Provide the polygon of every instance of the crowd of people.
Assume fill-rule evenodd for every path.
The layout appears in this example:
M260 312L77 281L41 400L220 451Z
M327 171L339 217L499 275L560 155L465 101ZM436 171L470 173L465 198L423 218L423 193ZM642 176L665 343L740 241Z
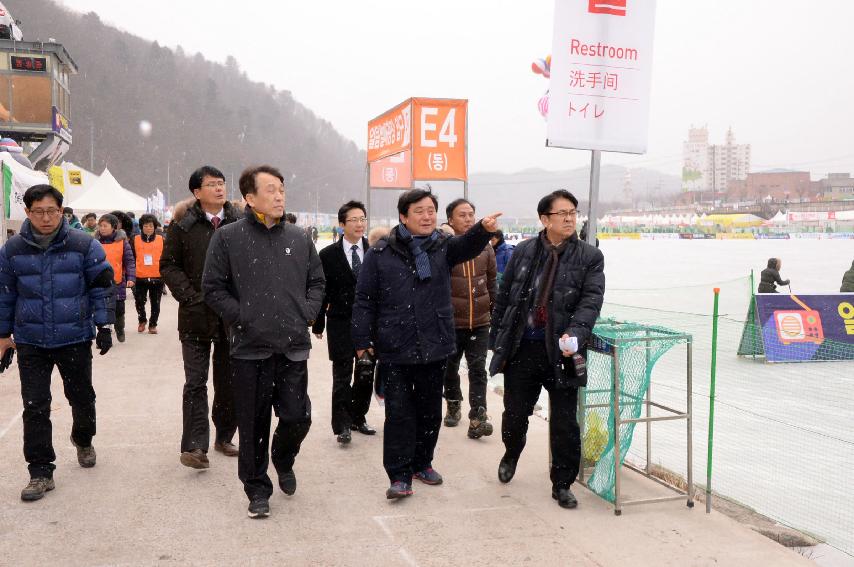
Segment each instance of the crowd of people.
M73 415L71 438L81 467L95 466L95 394L92 385L92 341L101 356L111 350L113 330L118 341L125 341L124 305L127 289L133 289L140 332L156 333L164 284L178 303L178 331L184 367L180 464L195 469L209 468L210 424L214 421L213 450L237 458L238 475L249 501L248 514L254 518L269 516L273 484L267 470L271 459L282 491L289 496L296 492L295 460L312 423L308 387L311 334L326 340L332 378L332 434L342 447L351 446L353 433L376 435L367 418L373 389L384 401L383 464L389 480L387 499L411 496L413 479L434 486L444 481L432 463L441 428L458 426L465 399L458 368L464 355L468 366L468 438L477 441L493 434L493 423L487 411L487 374L504 373L504 408L500 423L504 452L496 467L499 482L511 482L525 445L529 418L543 387L550 395L551 492L560 507L573 508L578 504L570 488L580 467L581 442L576 414L578 389L586 384L584 365L587 343L602 305L605 283L603 254L576 235L577 199L565 189L547 194L536 205L542 228L539 236L510 247L498 227L499 212L477 219L475 203L459 198L445 207L446 223L438 227L439 202L429 189L406 190L398 200L399 224L391 229L379 227L366 234L368 213L363 203L349 200L338 210L339 238L317 253L314 235L287 221L284 176L272 166L248 167L238 179L244 210L227 200L225 177L216 167L202 166L191 174L188 185L192 198L177 207L165 234L154 216L143 214L138 223L127 213L84 216L81 223L63 204L63 194L47 184L31 187L24 196L27 221L0 251L0 353L17 352L24 412L24 454L31 477L20 498L36 501L55 488L50 416L50 374L57 365ZM207 378L213 373L213 411L208 403ZM278 422L270 437L273 410Z

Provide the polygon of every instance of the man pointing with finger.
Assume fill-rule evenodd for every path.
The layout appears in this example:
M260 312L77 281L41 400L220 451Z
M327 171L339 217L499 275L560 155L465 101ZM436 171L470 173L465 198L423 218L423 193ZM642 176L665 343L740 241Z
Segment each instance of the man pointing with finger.
M442 484L442 476L432 468L433 455L441 425L443 380L447 358L456 350L449 270L455 265L472 259L480 254L497 228L498 213L486 217L461 236L451 237L436 229L438 200L431 192L419 188L403 193L398 202L400 224L367 251L358 279L352 322L352 338L358 357L366 350L373 351L386 368L384 446L384 466L391 484L385 495L391 500L412 495L412 477L431 485Z

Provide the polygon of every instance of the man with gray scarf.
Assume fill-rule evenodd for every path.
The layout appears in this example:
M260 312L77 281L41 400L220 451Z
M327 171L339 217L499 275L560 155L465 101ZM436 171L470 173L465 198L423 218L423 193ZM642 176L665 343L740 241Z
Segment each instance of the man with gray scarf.
M577 200L569 191L557 190L541 198L536 210L544 227L539 236L518 244L505 270L492 318L490 346L494 353L490 366L491 375L504 372L504 411L502 417L502 439L505 445L505 454L499 464L498 475L500 482L507 483L512 479L525 444L529 419L543 387L549 392L552 496L563 508L575 508L578 502L569 488L579 472L581 453L580 431L576 416L578 388L587 385L584 364L585 347L602 307L605 285L603 254L596 248L580 240L576 234Z
M18 235L11 238L0 250L0 353L8 361L8 349L17 349L23 408L23 435L24 453L31 479L21 493L22 500L34 502L55 488L53 476L56 456L52 445L51 404L51 376L54 365L58 368L72 412L71 443L76 447L78 464L89 469L97 463L92 440L96 430L91 344L94 338L102 356L112 347L110 325L113 321L113 272L100 243L82 231L71 229L63 215L62 194L51 185L36 185L27 190L23 198L27 216Z

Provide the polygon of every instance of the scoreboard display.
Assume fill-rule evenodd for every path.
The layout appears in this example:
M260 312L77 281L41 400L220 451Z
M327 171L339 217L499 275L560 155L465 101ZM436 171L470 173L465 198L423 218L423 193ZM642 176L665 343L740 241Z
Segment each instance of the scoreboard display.
M11 69L18 71L45 72L47 71L47 67L46 58L41 57L19 56L12 55L11 58Z

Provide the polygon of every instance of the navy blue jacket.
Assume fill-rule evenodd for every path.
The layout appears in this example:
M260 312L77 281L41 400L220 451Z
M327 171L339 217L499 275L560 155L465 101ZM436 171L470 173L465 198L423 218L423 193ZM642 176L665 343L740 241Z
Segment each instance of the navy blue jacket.
M514 247L509 245L503 240L495 250L495 255L496 259L497 271L499 274L503 274L510 259L514 251Z
M450 271L453 266L477 257L488 243L491 236L479 222L463 236L451 237L440 231L437 240L425 243L424 248L430 259L431 277L423 281L417 277L414 258L406 245L398 237L397 227L393 228L388 237L379 241L367 251L357 282L351 332L355 349L361 350L373 347L378 358L384 362L398 364L423 364L447 358L456 351L455 333L451 295Z
M14 336L15 342L49 348L54 348L92 340L95 336L95 326L113 323L113 273L101 244L82 231L71 229L63 218L59 231L46 251L35 245L30 220L25 220L19 234L12 237L0 250L0 337Z

